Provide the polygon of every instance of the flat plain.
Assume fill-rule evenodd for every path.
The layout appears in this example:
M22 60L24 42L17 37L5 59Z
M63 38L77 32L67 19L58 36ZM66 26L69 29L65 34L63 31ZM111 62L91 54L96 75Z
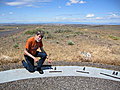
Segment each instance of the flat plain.
M45 35L43 39L44 48L46 51L48 55L48 59L45 61L50 60L52 60L52 62L62 61L69 62L82 62L95 63L111 65L115 65L119 66L120 64L120 25L92 25L72 24L31 24L19 25L14 24L16 25L1 25L0 28L0 65L4 65L12 63L15 63L20 64L21 62L24 58L23 56L24 52L24 48L26 41L29 37L34 36L35 31L37 31L41 30L45 32Z

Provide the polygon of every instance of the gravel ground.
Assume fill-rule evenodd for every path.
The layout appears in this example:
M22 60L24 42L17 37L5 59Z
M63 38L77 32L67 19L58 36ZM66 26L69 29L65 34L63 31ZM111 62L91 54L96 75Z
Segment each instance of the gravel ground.
M120 90L120 82L116 81L102 79L89 77L76 77L70 76L72 77L50 77L38 78L22 80L15 81L6 83L0 84L0 90ZM120 66L116 66L110 65L99 64L83 62L73 62L57 61L59 62L54 62L50 65L63 66L90 66L104 68L116 70L120 71ZM13 63L11 64L5 65L1 65L0 67L1 71L6 70L12 69L23 68L23 67L20 63L18 64ZM46 61L45 65L49 65Z
M16 81L2 84L0 84L1 90L120 90L120 82L109 80L99 79L95 78L81 77L74 77L70 76L72 77L57 77L41 78L29 79Z

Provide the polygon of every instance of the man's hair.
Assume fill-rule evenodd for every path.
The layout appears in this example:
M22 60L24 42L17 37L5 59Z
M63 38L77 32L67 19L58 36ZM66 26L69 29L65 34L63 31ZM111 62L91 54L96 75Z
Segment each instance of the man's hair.
M44 31L38 31L37 30L36 35L42 35L40 36L44 37Z

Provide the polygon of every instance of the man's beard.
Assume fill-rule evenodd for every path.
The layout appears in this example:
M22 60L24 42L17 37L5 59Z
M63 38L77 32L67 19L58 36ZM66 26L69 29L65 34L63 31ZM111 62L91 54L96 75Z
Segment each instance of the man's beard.
M38 42L40 42L40 40L35 40Z

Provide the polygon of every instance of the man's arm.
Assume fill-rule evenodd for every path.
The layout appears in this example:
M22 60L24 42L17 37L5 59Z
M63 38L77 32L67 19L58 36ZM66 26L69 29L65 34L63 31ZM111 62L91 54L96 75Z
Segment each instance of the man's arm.
M24 52L25 54L34 59L35 63L36 62L40 60L38 59L31 54L29 53L27 49L25 49Z
M43 47L40 47L41 52L48 54L45 52L45 51Z

